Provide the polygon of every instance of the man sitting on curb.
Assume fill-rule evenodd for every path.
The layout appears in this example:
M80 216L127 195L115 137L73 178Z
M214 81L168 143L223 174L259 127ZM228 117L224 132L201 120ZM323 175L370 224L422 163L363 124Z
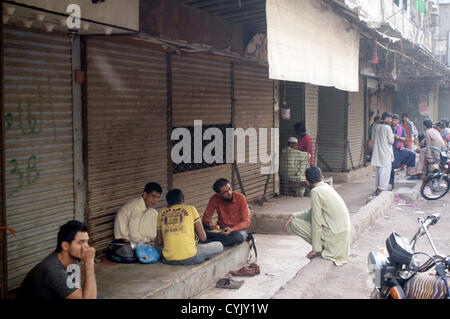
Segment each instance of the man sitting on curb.
M89 238L88 233L87 226L80 222L73 220L61 226L57 236L57 246L55 251L53 252L37 265L27 274L20 288L17 299L97 299L97 288L94 269L95 248L89 246L88 242ZM80 287L79 272L80 270L79 261L84 262L84 268L85 280L83 289ZM71 280L70 276L76 280Z
M161 185L151 182L146 185L142 194L140 197L130 200L120 209L115 218L114 229L114 235L115 239L123 239L137 244L140 243L153 243L156 237L156 228L158 212L153 208L158 201L162 193Z
M313 166L306 171L306 177L308 186L312 187L311 194L311 208L306 211L294 213L287 218L284 229L287 233L288 228L312 245L312 251L305 256L309 259L319 256L323 258L331 260L338 266L345 264L348 260L350 249L351 229L349 213L345 203L339 194L329 185L323 182L321 171L318 167Z
M166 264L177 265L185 265L198 264L223 252L223 245L219 242L213 242L196 245L195 234L201 242L206 242L206 235L201 222L197 209L193 206L184 205L184 195L180 189L173 189L166 194L166 199L169 207L162 210L158 213L157 228L157 236L156 241L158 245L163 245L162 253L163 257L161 261Z
M207 232L208 240L215 241L219 241L225 246L233 246L242 243L247 237L247 230L250 224L250 213L246 197L240 193L232 191L229 181L223 178L219 178L214 184L212 189L217 193L211 197L208 204L202 219L204 227ZM218 225L222 231L219 232L211 232L217 228L211 220L211 218L216 210L218 214Z

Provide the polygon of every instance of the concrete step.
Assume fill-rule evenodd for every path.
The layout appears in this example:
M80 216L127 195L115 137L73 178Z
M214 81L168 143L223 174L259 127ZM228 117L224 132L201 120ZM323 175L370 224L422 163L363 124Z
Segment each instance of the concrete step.
M257 263L260 267L261 273L253 277L239 277L233 276L233 280L244 281L243 285L238 289L225 289L217 288L213 285L193 298L196 299L270 299L299 272L298 271L308 264L309 260L305 258L306 254L310 251L310 245L297 236L256 234L254 236L258 254L258 258Z
M180 265L167 265L160 262L152 264L120 264L111 262L107 260L95 265L97 283L98 287L98 295L104 296L108 299L183 299L190 298L195 295L214 284L220 278L224 276L231 270L238 269L247 263L249 255L249 244L246 242L232 248L226 247L223 253L201 264L197 265L184 266Z

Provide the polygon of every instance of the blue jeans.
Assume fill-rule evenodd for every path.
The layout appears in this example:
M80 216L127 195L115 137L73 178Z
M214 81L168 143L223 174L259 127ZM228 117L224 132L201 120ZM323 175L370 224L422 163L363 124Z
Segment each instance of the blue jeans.
M190 258L184 260L176 261L167 261L164 257L161 259L162 263L172 265L186 265L199 264L223 252L223 246L221 242L215 241L216 242L202 243L197 244L197 254Z
M220 242L225 246L233 246L237 244L241 244L247 237L247 233L246 230L242 230L231 232L228 236L226 235L220 234L220 233L208 232L209 229L205 224L204 227L207 237L207 242L215 241L219 241Z

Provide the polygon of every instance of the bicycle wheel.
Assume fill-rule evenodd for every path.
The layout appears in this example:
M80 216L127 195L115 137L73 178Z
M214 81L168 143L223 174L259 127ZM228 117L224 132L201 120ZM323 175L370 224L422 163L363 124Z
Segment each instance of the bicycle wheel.
M425 182L425 180L423 183L421 187L421 194L425 199L430 200L436 200L441 198L445 195L446 195L449 190L450 186L450 182L447 176L444 176L441 181L440 179L441 178L437 176Z

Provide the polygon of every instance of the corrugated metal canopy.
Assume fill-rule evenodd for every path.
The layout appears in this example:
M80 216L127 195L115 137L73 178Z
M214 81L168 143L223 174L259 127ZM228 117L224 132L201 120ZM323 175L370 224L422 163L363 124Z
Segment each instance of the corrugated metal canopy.
M266 21L265 0L186 0L177 0L180 2L188 6L203 10L218 17L228 21L234 24L240 24L250 28L254 31L266 31Z

